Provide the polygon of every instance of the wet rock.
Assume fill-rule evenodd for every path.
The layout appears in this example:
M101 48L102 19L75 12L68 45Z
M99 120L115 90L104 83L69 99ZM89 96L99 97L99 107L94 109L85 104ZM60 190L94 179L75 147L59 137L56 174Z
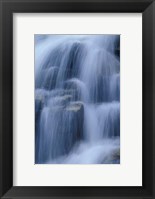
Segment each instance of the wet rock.
M85 49L84 45L80 42L77 41L77 42L72 43L70 49L68 57L69 58L67 62L67 66L68 72L69 72L67 76L68 78L72 77L76 77L79 71L78 71L80 67L81 61L84 54L85 56Z
M76 102L72 102L69 104L70 105L66 107L67 112L68 111L72 111L76 112L81 111L82 115L84 110L83 106L83 102L77 101Z
M115 42L115 51L114 49L115 54L118 58L119 60L120 58L120 37L117 37L117 40Z
M56 84L56 81L59 68L56 66L52 66L48 68L43 71L43 78L41 87L48 90L53 90L51 89L55 88Z
M66 106L62 106L56 105L44 108L41 115L40 123L42 128L40 131L40 150L39 157L40 163L52 158L52 159L60 157L69 153L70 151L76 143L83 139L83 133L84 111L84 107L82 102L71 102ZM63 99L70 97L68 96L62 96Z
M104 156L104 158L101 162L101 164L119 164L120 162L120 148L117 148L113 150L112 149L111 154L110 152L106 158Z
M68 106L67 106L65 110L67 110L65 111L69 113L68 114L72 116L72 125L73 139L72 137L73 144L78 141L82 140L83 138L83 130L84 114L84 107L82 102L73 102Z
M98 103L103 102L108 102L109 98L109 94L110 82L110 77L108 76L104 76L100 74L99 74L95 82L95 84L93 81L93 85L92 89L93 88L91 96L92 100L92 102Z
M52 97L49 99L48 104L50 107L54 107L55 108L57 106L63 107L67 106L67 104L71 101L72 97L72 95L68 94L65 95Z
M35 155L35 162L37 163L39 158L38 155L39 146L40 134L40 118L41 112L44 106L46 99L47 92L44 92L44 90L38 89L37 91L36 89L35 98L35 152L36 150Z
M83 131L84 113L84 107L82 102L71 102L65 109L65 114L67 117L65 118L68 118L65 123L66 127L67 127L66 130L67 139L63 142L65 143L69 143L66 146L66 152L68 153L74 145L76 143L83 139ZM67 142L70 140L71 140L71 142Z
M72 90L73 101L78 101L83 100L82 98L87 95L87 93L88 91L84 82L76 78L72 78L65 82L65 86L64 84L66 90Z
M50 97L53 97L67 95L73 95L71 94L75 91L72 89L54 89L56 90L52 90L50 93Z
M40 115L40 113L45 103L45 101L47 97L47 92L41 89L37 89L39 90L36 90L35 97L35 121L38 122Z

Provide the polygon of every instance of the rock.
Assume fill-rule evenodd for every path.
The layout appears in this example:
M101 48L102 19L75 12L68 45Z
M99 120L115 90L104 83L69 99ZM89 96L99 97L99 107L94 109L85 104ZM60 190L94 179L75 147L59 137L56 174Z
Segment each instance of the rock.
M68 71L70 71L70 73L68 73L67 77L69 78L72 77L76 77L78 73L79 67L81 63L82 57L85 55L86 51L85 53L85 48L83 44L81 42L77 41L77 42L72 43L70 47L70 52L69 50L68 58L69 58L67 62L67 67Z
M75 101L77 102L73 102L69 104L70 105L66 107L67 112L68 111L72 111L76 112L81 111L83 112L83 103L79 101Z
M104 158L101 162L101 164L119 164L120 162L120 148L117 148L113 150L112 149L111 154L110 152L106 158L104 156Z
M69 152L76 142L78 142L82 140L84 136L83 133L84 114L84 107L82 102L71 102L65 109L66 114L70 119L65 122L67 129L66 127L66 131L67 139L65 142L67 143L68 142L67 140L71 140L70 144L69 145L68 144L66 149L67 153Z
M46 96L45 97L46 93L46 92L43 91L45 90L38 89L35 94L35 118L36 124L38 122L40 115L40 113L44 105Z
M75 143L82 140L84 136L83 137L83 132L84 112L84 107L82 103L83 102L72 102L66 107L60 107L56 109L51 109L51 116L49 116L48 121L47 127L48 127L49 134L53 135L48 138L52 140L48 143L50 143L50 146L47 146L47 150L51 149L51 157L53 158L57 158L63 155L64 155L68 154L73 147ZM53 123L57 124L58 125L53 125ZM54 127L56 129L51 129Z
M55 66L51 66L53 67L50 67L44 70L43 73L43 78L42 82L41 87L45 89L50 90L54 89L56 85L56 81L59 68Z
M112 159L120 159L120 148L119 148L115 150L114 150L112 154Z
M38 160L38 151L39 147L40 133L40 119L42 110L44 106L47 102L47 99L49 95L49 92L43 89L36 89L35 94L35 151L36 149L35 162L39 161Z
M62 107L66 107L71 100L72 99L72 95L66 94L66 95L51 97L51 98L48 102L48 106L51 106L49 107L54 108L58 106Z
M47 102L47 99L49 95L49 92L43 89L37 89L35 93L35 113L38 118L37 114L38 115L40 113L43 107Z
M86 96L87 90L86 86L84 82L76 78L73 78L68 80L64 83L66 84L64 85L66 90L72 90L72 94L73 98L71 98L75 101L79 101L83 99L81 98L84 97L84 93Z

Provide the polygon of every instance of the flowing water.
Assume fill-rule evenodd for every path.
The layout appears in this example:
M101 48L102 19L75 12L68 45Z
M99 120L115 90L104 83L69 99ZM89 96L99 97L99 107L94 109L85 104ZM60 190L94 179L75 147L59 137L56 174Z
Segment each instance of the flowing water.
M118 35L35 35L35 163L42 164L62 163L63 164L103 164L120 163L120 57L119 53L120 43L120 39Z

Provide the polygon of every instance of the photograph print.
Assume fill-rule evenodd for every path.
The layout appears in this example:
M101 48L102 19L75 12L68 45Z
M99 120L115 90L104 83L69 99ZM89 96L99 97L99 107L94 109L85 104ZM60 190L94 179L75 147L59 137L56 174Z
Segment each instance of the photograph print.
M34 34L35 80L35 164L120 164L120 35L105 34L93 35L66 35Z

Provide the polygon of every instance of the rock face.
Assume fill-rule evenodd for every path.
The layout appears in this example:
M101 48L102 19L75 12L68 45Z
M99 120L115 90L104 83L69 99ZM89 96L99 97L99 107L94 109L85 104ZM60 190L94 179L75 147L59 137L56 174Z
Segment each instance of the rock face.
M56 80L58 72L58 67L56 66L52 66L48 68L43 71L44 72L43 77L42 86L41 84L42 88L44 88L48 90L53 90L51 89L55 88L56 84Z
M41 89L39 89L36 91L35 98L35 149L36 153L35 157L35 161L36 163L38 159L38 155L37 151L39 150L39 145L38 145L40 138L40 119L41 113L43 108L46 103L46 100L48 93Z
M76 142L77 142L83 139L83 133L84 111L84 107L82 103L83 102L72 102L65 106L56 105L50 108L45 108L43 109L40 121L41 125L40 136L40 141L39 145L40 145L39 157L40 163L52 158L52 159L60 157L60 156L68 154ZM62 99L66 99L67 97L63 96Z
M72 128L71 132L73 132L72 146L74 145L76 141L79 141L83 139L83 131L84 115L84 108L83 103L79 102L73 102L68 105L70 106L67 106L65 110L68 115L68 116L72 118L72 123L71 121L72 125L71 124Z
M106 164L119 164L120 162L120 148L116 148L112 150L110 150L112 151L108 153L107 156L105 156L101 162L103 165L103 163Z

